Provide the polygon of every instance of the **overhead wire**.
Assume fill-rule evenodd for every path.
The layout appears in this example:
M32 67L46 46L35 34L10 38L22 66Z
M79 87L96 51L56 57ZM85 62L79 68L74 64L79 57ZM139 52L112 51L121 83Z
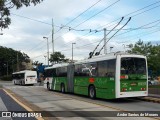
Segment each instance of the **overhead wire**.
M160 5L157 6L155 7L153 7L144 11L142 11L143 10L154 5L157 5L158 3L160 3L160 1L158 1L137 10L129 13L123 16L126 17L132 14L137 13L137 14L135 14L135 15L131 16L132 18L138 15L140 15L140 14L150 11L150 10L154 9L160 6ZM119 19L113 20L112 22L109 23L104 25L103 26L110 25L110 26L107 27L111 27L113 24L110 23L114 23L115 24L114 22L118 21L120 18L118 18ZM122 29L122 30L131 30L131 29L148 29L149 27L148 28L128 28L128 29ZM83 35L83 36L87 36L90 32L89 32ZM95 29L99 29L102 28L102 26ZM137 13L137 12L142 11L143 12ZM89 34L92 35L93 33ZM118 30L118 29L115 29L115 30ZM107 31L110 31L110 30L107 30ZM127 19L127 18L126 18ZM111 25L110 25L111 24Z
M72 28L75 28L86 22L97 15L111 7L120 1L121 0L118 0L116 1L105 8L93 15L84 21L77 25Z
M86 12L97 4L103 0L99 0L96 2L88 8L81 13L73 19L64 25L63 28L65 28L65 26L69 24L75 20ZM53 25L49 23L48 23L38 20L27 17L20 15L16 15L18 14L10 13L13 15L24 18L34 21L38 22L49 25ZM58 26L54 25L55 27L59 27L61 31L62 27L63 26ZM76 31L77 31L77 30L76 29ZM81 31L82 31L82 30L81 29ZM55 34L55 33L54 32L54 34ZM35 48L35 47L34 46L34 48Z
M64 25L62 26L67 26L68 25L78 18L82 15L93 7L97 4L103 0L98 0L98 1L89 7L77 16L68 22ZM58 29L57 33L59 31Z
M76 47L73 49L78 49L86 47L91 46L91 44L95 44L101 41L102 40L98 41L87 44ZM68 51L72 49L70 48L71 49L66 49L60 50L61 52L66 51ZM148 23L147 25L149 25ZM142 27L141 25L140 27ZM153 22L152 21L152 23L153 23ZM143 24L143 26L144 26L144 25ZM42 55L41 54L41 56L42 56Z
M70 29L73 29L77 27L86 22L97 15L109 8L119 2L121 0L117 0L117 1L111 4L100 11L87 19L84 21L82 22L84 23L81 23ZM62 36L58 36L58 37L54 39L54 41L61 37ZM95 31L97 30L92 30ZM89 28L89 30L90 30L90 29ZM68 33L68 32L67 31L67 33ZM50 41L50 43L51 43L51 42Z
M145 12L151 10L151 9L147 10ZM154 3L150 5L149 6L150 6L154 4L156 3ZM133 16L139 15L137 14ZM160 2L159 0L157 3ZM147 7L148 6L145 7L143 9ZM144 13L144 11L142 12ZM157 7L158 7L158 6L157 5ZM155 8L155 7L154 6L154 8ZM138 10L137 9L137 11L138 11ZM135 12L136 12L136 11L135 10ZM133 13L134 13L134 12L133 11Z
M158 22L160 22L160 19L157 20L149 23L148 23L139 27L136 28L139 28L144 27L152 24ZM86 44L79 47L83 47L83 46L92 44L92 43L88 43L90 44ZM70 50L72 49L62 49L64 50L60 50L63 51ZM98 41L99 43L102 39ZM93 42L93 43L97 43L98 42ZM118 36L116 35L117 36L112 36L114 37ZM130 32L132 31L127 31ZM153 26L152 27L153 29ZM125 34L125 33L124 32L124 34Z
M120 1L121 0L117 0L117 1L111 4L97 13L93 15L84 21L77 25L72 28L74 29L79 26L86 22L97 15L109 8L111 7ZM58 36L58 37L53 40L55 40L59 38L60 37L62 36ZM70 29L71 29L71 28L70 27ZM89 28L89 30L90 30L90 29ZM68 33L68 32L67 31L67 33Z

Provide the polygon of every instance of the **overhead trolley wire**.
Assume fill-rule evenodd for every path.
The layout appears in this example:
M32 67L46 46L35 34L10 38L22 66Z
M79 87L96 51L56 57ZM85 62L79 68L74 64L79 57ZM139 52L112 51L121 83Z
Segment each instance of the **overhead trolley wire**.
M126 23L117 31L109 38L99 51L98 54L100 54L100 53L105 46L107 42L108 43L120 30L128 24L131 19L131 16Z
M125 17L129 15L130 14L132 14L137 13L137 12L147 8L156 4L160 2L160 1L158 1L154 3L144 7L140 9L130 13L125 16ZM151 8L144 11L133 16L136 16L140 14L144 13L157 7L160 7L158 6ZM117 21L118 19L115 20L110 23ZM107 24L108 25L111 23ZM142 27L142 29L143 29L143 28Z
M86 12L90 9L103 0L98 0L97 2L90 6L89 8L88 8L73 19L64 25L63 27L62 26L56 26L57 27L61 28L53 34L55 34L67 25L69 24L85 13ZM36 20L28 17L22 16L21 15L17 15L17 14L12 13L14 15L21 17L31 20L49 25L53 25L49 23L41 22L43 21ZM54 25L55 26L55 25ZM59 37L58 37L59 38ZM57 38L56 38L57 39Z
M92 58L93 55L96 50L101 43L104 39L103 38L95 48L93 51L92 53L91 51L89 58ZM123 20L124 18L123 16L116 26L113 27L111 31L108 32L106 36L110 34Z
M64 25L65 26L66 26L71 23L79 17L89 10L101 1L103 0L98 0L98 1L85 10L77 16Z
M157 5L158 3L160 3L160 1L154 2L153 4L150 4L150 5L146 6L135 11L132 12L125 15L123 16L126 17L132 14L137 13L136 15L131 16L132 18L136 16L141 14L147 12L160 6L159 5L155 7L153 7L140 13L137 13L138 12L149 7L153 6L153 5ZM114 22L118 21L120 18L118 18L119 19L113 20L112 22L109 23L95 29L100 29L100 28L104 28L104 26L110 25L110 26L107 27L111 27L113 24L110 23L114 23L115 24ZM87 35L89 36L88 34L91 32L87 33L82 36L87 36ZM145 28L141 28L141 29L145 29ZM93 33L89 34L92 35ZM124 30L127 30L127 29L124 29ZM107 31L110 31L110 30L107 30ZM125 18L126 20L127 18ZM111 24L111 25L110 24ZM133 28L134 29L134 28ZM136 28L137 29L137 28Z
M121 0L117 0L117 1L111 4L97 13L87 19L74 27L72 28L75 28L86 22L97 15L111 7L120 1Z
M138 12L149 7L150 7L154 5L158 5L156 4L160 3L160 0L158 1L153 3L146 6L135 11L129 13L123 16L127 19L126 17L130 15ZM120 19L121 19L121 17L112 21L111 22L106 24L102 26L97 28L97 29L102 28L105 26L111 27L107 25L111 25L109 24L113 23L119 20ZM155 7L146 11L143 11L143 13L153 9L157 7ZM129 17L133 17L132 18L140 14L140 13L137 14Z
M74 27L75 28L86 22L97 15L109 8L111 7L120 1L121 0L117 0L117 1L111 4L97 13L90 17L84 21L77 25L72 28L69 29L72 30L73 29L74 31ZM55 39L55 40L60 37L60 36Z

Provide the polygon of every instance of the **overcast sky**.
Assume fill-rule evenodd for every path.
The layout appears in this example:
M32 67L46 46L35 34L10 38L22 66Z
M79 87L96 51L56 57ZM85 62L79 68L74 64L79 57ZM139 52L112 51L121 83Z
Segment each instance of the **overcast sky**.
M43 57L47 55L47 43L45 39L43 39L44 36L49 38L49 50L52 54L52 17L54 22L54 51L59 51L63 53L67 58L71 58L72 50L72 43L77 43L73 45L74 49L74 59L78 60L83 59L88 57L89 52L93 51L96 46L99 42L104 37L104 33L103 29L106 28L108 33L121 19L124 15L124 19L116 29L116 30L124 25L131 16L132 18L129 23L108 42L107 47L107 52L110 53L110 47L113 47L111 52L124 51L124 45L137 42L140 39L146 42L159 43L160 33L159 35L160 25L160 18L159 14L160 8L160 1L156 0L92 0L45 0L41 3L36 6L24 7L18 10L15 9L11 9L11 16L12 22L8 29L1 31L4 34L0 36L0 45L15 49L28 54L30 58L34 61L38 60L39 61L45 63L45 57ZM117 31L112 31L107 37L108 39ZM97 51L102 47L103 42L102 42ZM104 54L104 51L100 52Z

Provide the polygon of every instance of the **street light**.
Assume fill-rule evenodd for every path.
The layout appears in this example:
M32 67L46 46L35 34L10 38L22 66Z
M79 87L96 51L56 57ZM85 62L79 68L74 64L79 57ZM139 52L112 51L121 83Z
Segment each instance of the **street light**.
M72 63L73 61L73 44L77 44L76 43L72 43Z
M48 67L49 65L49 46L48 41L48 37L42 37L47 40L47 53L48 63Z

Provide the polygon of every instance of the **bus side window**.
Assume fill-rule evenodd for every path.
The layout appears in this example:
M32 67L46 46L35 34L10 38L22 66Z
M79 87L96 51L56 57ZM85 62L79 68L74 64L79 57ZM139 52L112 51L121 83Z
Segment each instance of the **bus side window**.
M108 74L107 67L107 61L102 61L98 62L98 76L103 77L107 75Z
M109 72L105 74L107 75L105 76L110 77L114 77L114 73L113 72Z

